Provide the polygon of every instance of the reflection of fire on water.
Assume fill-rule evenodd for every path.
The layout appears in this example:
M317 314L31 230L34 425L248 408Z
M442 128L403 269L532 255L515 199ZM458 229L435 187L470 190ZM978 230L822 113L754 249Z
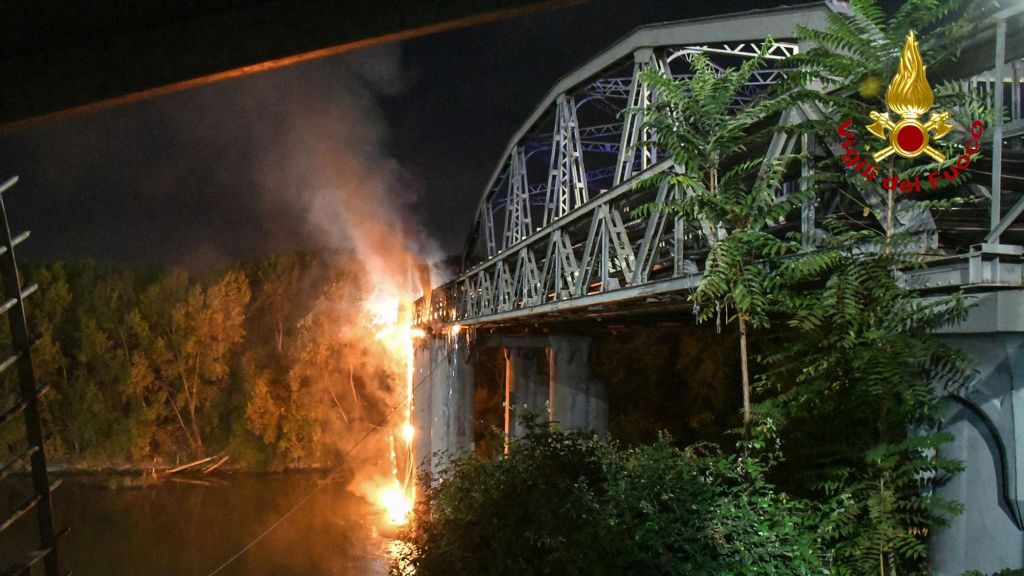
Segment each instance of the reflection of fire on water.
M410 545L402 540L390 540L387 545L385 550L385 554L393 563L393 567L397 569L397 573L401 576L413 576L415 571L406 558L410 551Z
M377 331L376 339L383 344L404 370L405 385L402 396L394 399L393 405L400 406L401 419L391 426L389 439L391 471L391 478L375 490L376 504L381 507L388 522L395 527L407 524L411 517L415 495L415 466L413 448L415 433L412 421L414 339L423 336L423 331L412 327L411 306L400 301L398 297L376 293L367 301L366 308Z

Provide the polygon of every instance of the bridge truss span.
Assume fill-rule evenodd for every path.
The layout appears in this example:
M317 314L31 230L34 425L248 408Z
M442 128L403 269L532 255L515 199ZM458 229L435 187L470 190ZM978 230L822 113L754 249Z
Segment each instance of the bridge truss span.
M787 57L805 48L795 34L799 25L822 29L831 9L823 4L648 26L635 31L556 84L508 144L481 197L459 274L415 303L415 322L425 329L417 347L417 373L430 378L430 392L419 392L414 400L425 444L418 454L472 449L472 405L478 388L473 365L484 366L488 350L502 349L505 432L509 438L522 434L515 417L523 410L564 426L603 434L612 408L603 375L591 372L592 340L610 334L613 340L633 329L678 325L692 306L687 297L700 285L707 256L724 234L718 222L689 221L656 207L693 193L670 178L653 177L680 173L670 157L658 148L644 118L659 94L643 81L643 70L656 69L677 79L687 78L693 54L703 54L719 69L737 66L760 51L767 37L781 39L732 104L739 109L781 78ZM996 114L963 188L957 192L965 201L952 210L931 212L922 202L897 202L891 215L886 190L862 177L836 178L832 166L845 151L831 127L842 121L811 103L800 103L778 114L779 129L745 152L764 161L795 154L775 194L780 201L813 182L815 195L769 226L771 234L800 231L804 250L813 250L826 233L825 219L840 218L855 227L912 234L928 262L924 267L898 272L901 283L929 295L962 291L970 309L962 323L936 329L937 335L978 363L971 384L944 397L945 428L956 437L942 452L965 463L965 470L939 489L939 496L964 503L966 512L932 535L931 566L945 575L1023 566L1024 467L1024 171L1024 5L1016 3L992 16L954 68L928 68L932 84L956 80L1006 114ZM828 127L832 135L785 128L810 122ZM958 119L962 130L971 119Z
M739 109L784 77L787 58L801 51L798 27L823 28L831 11L824 3L648 26L636 30L557 83L513 137L483 191L458 276L416 303L416 323L481 325L530 318L666 302L676 306L699 283L706 256L720 233L715 223L685 221L662 210L638 211L641 206L680 199L692 192L651 177L675 169L667 153L656 146L656 135L646 123L646 113L658 98L655 88L644 81L644 71L654 69L679 80L690 77L692 56L702 53L715 69L724 70L764 53L764 65L753 73L732 105ZM863 215L863 224L919 233L922 250L943 256L947 267L957 254L975 254L964 263L980 258L968 223L977 219L969 207L956 213L948 233L929 211L904 202L892 218L884 217L886 199L877 186L855 180L854 190L824 189L773 227L779 234L799 229L810 243L824 219L836 213ZM804 160L789 169L777 196L783 199L810 181L817 161L843 154L838 143L780 130L762 148L751 153L769 159L798 152ZM780 115L780 126L829 117L814 105L803 104ZM1014 222L1021 210L1017 205L994 219L1000 232L1022 228ZM1012 82L1011 127L1021 116L1020 81ZM964 81L982 93L989 84L984 74ZM994 196L986 188L973 185L979 198ZM1012 271L999 277L1019 285L1018 274ZM1004 183L1001 191L1020 196L1020 190ZM928 278L959 277L956 269L946 274L931 274ZM1012 63L1013 77L1017 78L1018 63ZM982 244L992 244L989 233Z

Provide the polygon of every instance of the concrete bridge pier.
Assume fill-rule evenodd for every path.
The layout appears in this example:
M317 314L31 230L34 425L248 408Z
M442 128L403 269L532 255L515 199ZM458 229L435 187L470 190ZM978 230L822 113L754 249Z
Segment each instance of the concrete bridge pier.
M430 459L432 452L431 442L432 402L433 390L430 378L430 369L433 364L431 337L417 339L414 349L413 392L413 406L411 418L415 433L413 444L413 454L414 462L417 468L431 465Z
M549 399L550 419L564 429L580 429L600 434L607 433L608 412L607 397L603 383L590 374L589 366L590 338L585 336L560 336L550 336L548 349L550 382Z
M474 390L473 369L469 361L467 335L463 332L428 335L420 341L415 354L415 382L420 386L414 390L414 425L419 436L415 444L415 458L419 464L429 457L431 472L436 473L441 469L444 453L455 454L473 449L473 398Z
M526 415L534 415L541 422L549 420L548 400L549 394L549 385L546 347L508 346L504 348L505 364L505 399L504 422L506 437L511 438L522 438L526 432L522 419Z
M578 429L599 434L607 433L608 409L604 384L591 374L589 364L591 341L589 336L569 335L524 337L487 336L473 343L474 347L502 348L504 359L504 428L508 438L519 438L526 434L521 418L532 413L541 421L555 421L561 429ZM480 355L470 354L468 330L457 331L441 330L417 340L414 357L413 423L416 430L414 457L418 465L429 463L431 472L436 473L443 467L443 453L455 454L474 449L474 400L477 385L472 364Z
M553 335L544 337L513 337L491 336L483 344L503 348L505 361L505 433L510 438L520 438L526 433L521 419L525 414L533 414L541 421L554 421L562 429L577 429L603 434L607 431L608 410L606 393L602 382L592 376L589 366L591 340L589 336L575 335Z

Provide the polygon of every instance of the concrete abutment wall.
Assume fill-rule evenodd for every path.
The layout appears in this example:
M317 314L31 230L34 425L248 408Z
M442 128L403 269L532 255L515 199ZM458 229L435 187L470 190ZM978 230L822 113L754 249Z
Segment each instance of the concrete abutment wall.
M1002 290L966 296L972 306L964 323L940 331L947 343L963 351L973 362L974 375L965 390L952 392L947 399L944 429L953 434L954 440L943 449L943 455L962 461L965 469L938 490L939 496L964 504L964 512L952 519L947 527L937 529L931 539L931 559L935 576L958 576L969 570L977 570L986 575L1004 569L1024 567L1024 415L1024 290Z

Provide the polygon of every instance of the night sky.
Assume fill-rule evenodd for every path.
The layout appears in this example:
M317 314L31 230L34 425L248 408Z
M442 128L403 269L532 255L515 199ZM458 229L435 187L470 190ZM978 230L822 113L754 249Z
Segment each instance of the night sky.
M436 255L460 252L479 197L509 138L557 80L638 25L767 7L777 3L727 0L712 3L675 0L602 1L357 51L37 126L0 137L0 180L18 174L22 181L5 196L14 230L31 229L34 235L19 254L33 261L90 259L120 265L181 265L196 271L207 271L239 261L306 248L352 246L349 217L377 218L417 241L417 249Z

